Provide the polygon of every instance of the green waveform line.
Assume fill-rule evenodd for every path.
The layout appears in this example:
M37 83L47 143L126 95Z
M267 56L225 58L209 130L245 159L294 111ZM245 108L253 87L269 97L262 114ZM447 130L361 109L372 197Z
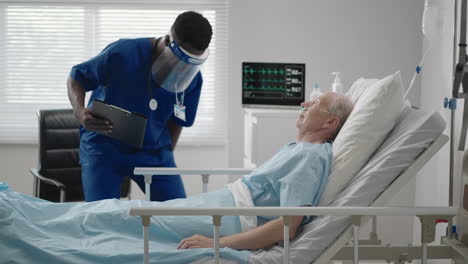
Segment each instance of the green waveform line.
M244 86L243 89L246 90L258 90L275 91L284 91L284 87L280 86L263 86L263 85L259 87L249 86Z
M249 68L244 68L243 73L246 74L253 74L258 71L256 71L256 70L252 68L248 69Z
M269 69L271 68L266 69L264 68L257 70L256 70L252 68L244 68L243 73L246 74L253 74L257 72L262 74L265 75L265 74L272 75L270 74L277 75L277 74L284 75L285 73L285 72L282 68L278 69L277 68Z
M243 81L246 82L258 82L256 81L263 83L267 82L274 83L284 83L284 80L282 79L260 79L248 78L244 78Z

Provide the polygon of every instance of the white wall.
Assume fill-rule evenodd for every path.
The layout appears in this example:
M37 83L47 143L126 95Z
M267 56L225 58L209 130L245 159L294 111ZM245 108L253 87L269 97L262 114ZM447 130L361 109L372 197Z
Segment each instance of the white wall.
M7 182L12 189L19 192L32 195L33 191L32 177L28 170L30 168L36 168L38 161L38 153L37 146L30 145L2 144L0 146L0 166L1 170L0 177L0 181Z
M422 39L421 22L424 1L389 0L295 0L291 1L245 0L230 1L229 33L230 71L228 99L229 165L236 167L242 165L243 149L243 120L241 102L241 65L243 61L258 62L295 62L306 63L306 84L309 89L316 80L324 90L328 90L333 79L330 73L336 71L342 72L342 80L346 90L358 77L373 77L382 78L401 69L404 85L408 85L421 56ZM407 218L385 219L378 226L388 242L396 241L398 237L403 237L404 242L412 242L412 220ZM414 181L394 199L390 205L412 205L414 200Z

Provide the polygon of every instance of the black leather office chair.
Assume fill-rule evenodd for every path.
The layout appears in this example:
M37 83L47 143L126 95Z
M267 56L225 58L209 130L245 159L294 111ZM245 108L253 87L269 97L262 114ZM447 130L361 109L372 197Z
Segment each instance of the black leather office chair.
M37 113L39 121L39 169L29 169L34 177L34 196L43 199L55 202L60 202L83 201L84 197L81 176L81 167L79 163L79 146L80 142L79 129L79 122L75 119L72 109L56 109L52 110L39 110ZM129 197L130 193L130 179L127 177L121 187L121 197Z

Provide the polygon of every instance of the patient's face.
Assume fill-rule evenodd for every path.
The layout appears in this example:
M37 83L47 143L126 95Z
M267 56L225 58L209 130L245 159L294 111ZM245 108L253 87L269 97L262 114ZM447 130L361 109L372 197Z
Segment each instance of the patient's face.
M317 98L312 101L302 102L301 106L303 110L298 117L296 121L296 126L300 132L314 132L319 130L325 123L330 114L328 110L329 94L323 94Z

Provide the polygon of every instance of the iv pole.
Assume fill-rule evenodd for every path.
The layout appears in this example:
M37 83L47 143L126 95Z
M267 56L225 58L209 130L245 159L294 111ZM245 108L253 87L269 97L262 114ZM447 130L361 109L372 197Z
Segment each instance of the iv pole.
M466 0L462 0L460 26L460 43L458 44L459 50L459 61L456 65L454 70L453 89L452 94L453 98L461 98L466 99L468 91L468 77L467 73L468 69L467 61L466 46L466 35L467 9L467 4ZM462 128L460 136L460 140L458 150L463 151L465 147L466 138L468 125L468 107L465 107L463 113L463 119ZM456 55L456 44L455 38L454 40L454 62ZM457 1L455 1L455 11L457 13ZM468 101L466 100L464 102L464 106L468 106ZM457 14L455 12L455 30L456 30L456 17ZM463 88L463 92L460 93L460 84ZM454 38L457 36L455 31ZM453 113L454 109L451 108Z
M459 47L458 62L455 66L454 71L453 82L452 99L445 98L444 107L451 109L451 126L450 149L450 156L449 201L449 206L453 206L453 185L455 161L454 160L454 150L455 127L454 125L455 121L456 99L461 98L465 99L464 102L464 107L462 125L458 150L463 151L465 147L468 124L468 102L467 98L468 90L468 76L467 72L468 70L466 48L467 47L466 40L467 7L467 0L461 0L460 34L460 38L458 46ZM458 0L455 0L454 19L454 41L453 58L455 63L456 59L457 47L456 48L457 22L458 9L457 6ZM448 235L451 239L453 235L452 228L452 220L450 220L448 225L449 229ZM463 89L463 92L460 92L460 85Z

